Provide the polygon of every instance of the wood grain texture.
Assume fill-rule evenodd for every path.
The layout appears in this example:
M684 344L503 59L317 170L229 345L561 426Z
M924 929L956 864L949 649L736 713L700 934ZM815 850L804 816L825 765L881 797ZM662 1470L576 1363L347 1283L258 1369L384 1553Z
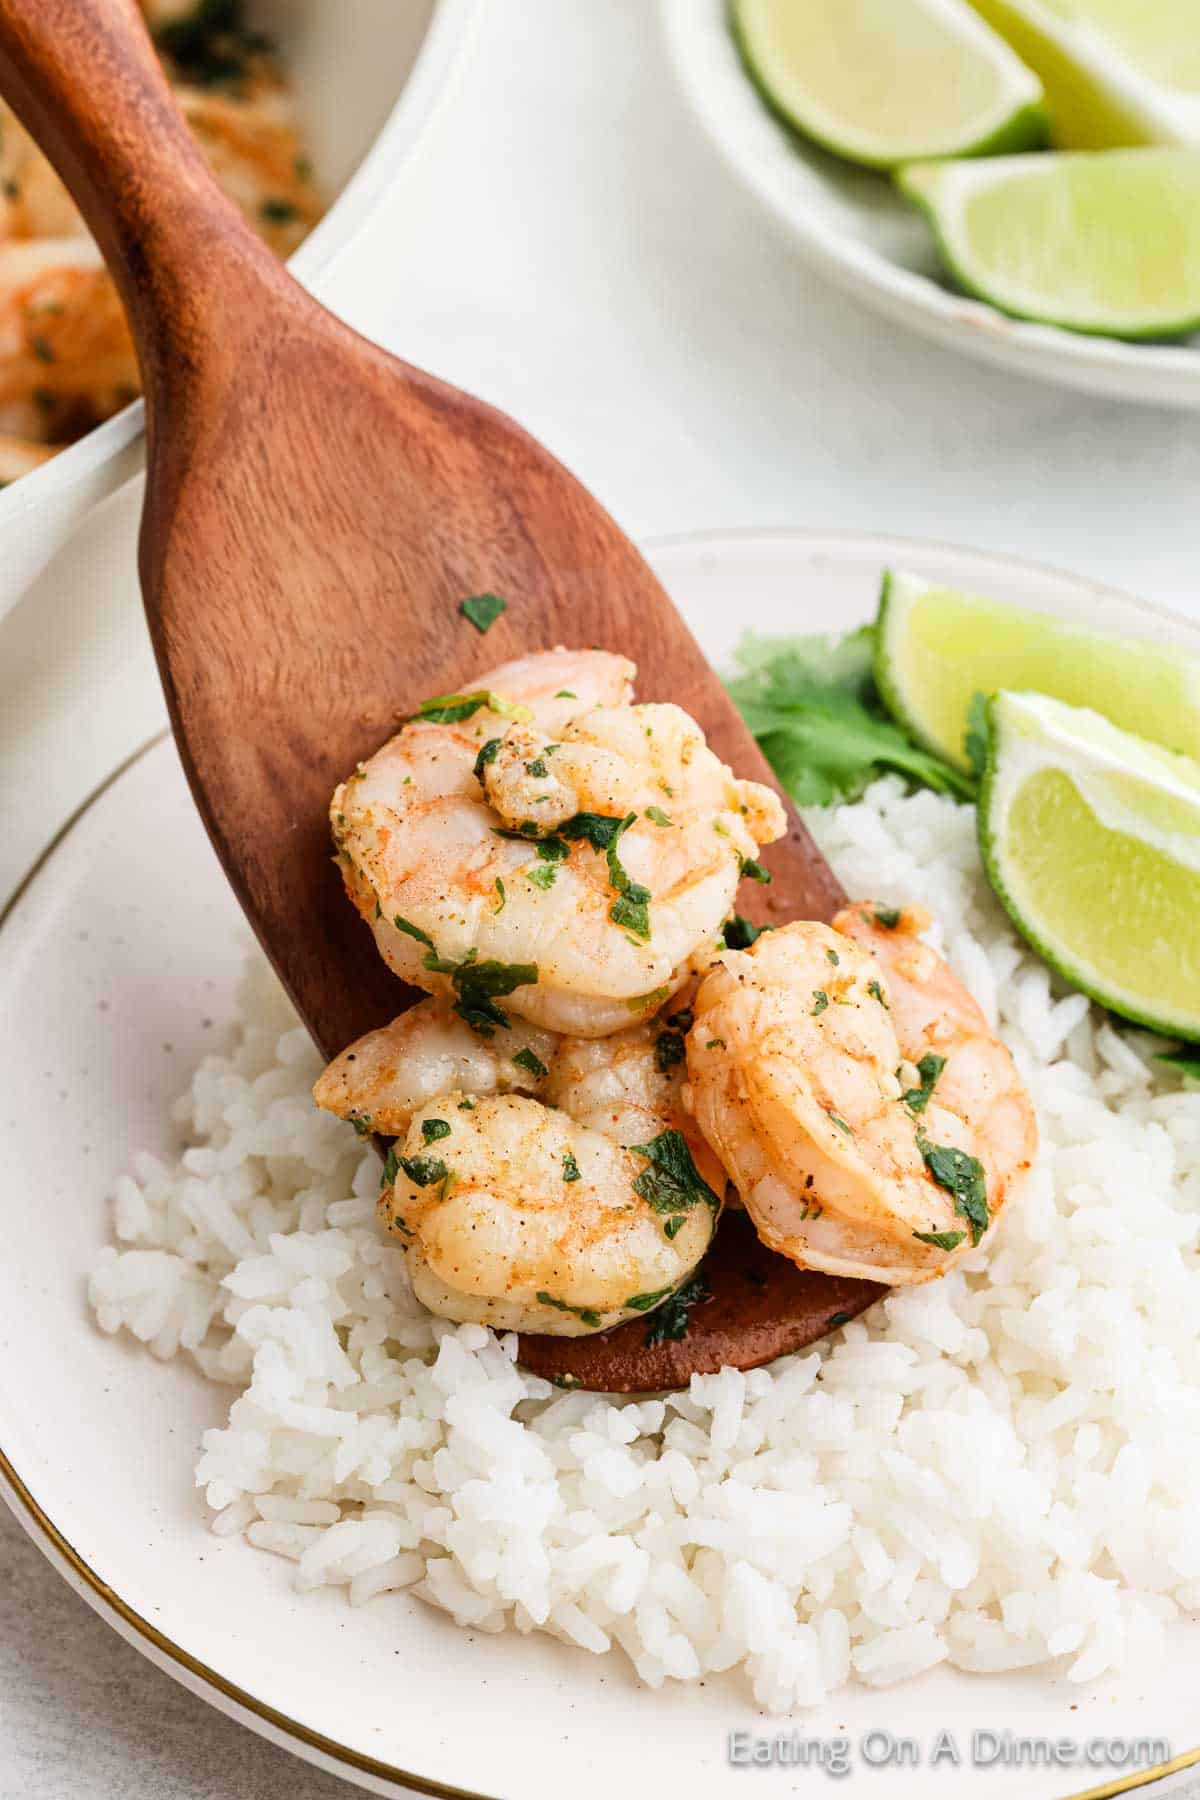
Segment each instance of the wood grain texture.
M468 686L479 667L558 643L606 647L638 663L640 698L675 701L699 720L715 750L743 776L773 777L699 648L638 551L581 485L516 423L475 399L389 356L335 319L295 284L216 189L174 106L134 0L0 0L0 88L48 151L98 237L130 313L146 393L149 461L139 560L146 612L177 741L197 805L248 919L325 1054L394 1016L406 998L345 899L331 859L326 810L333 786L426 696ZM762 855L775 881L746 900L759 921L832 916L844 895L791 806L788 838ZM484 641L458 611L462 598L484 590L504 595L509 609Z

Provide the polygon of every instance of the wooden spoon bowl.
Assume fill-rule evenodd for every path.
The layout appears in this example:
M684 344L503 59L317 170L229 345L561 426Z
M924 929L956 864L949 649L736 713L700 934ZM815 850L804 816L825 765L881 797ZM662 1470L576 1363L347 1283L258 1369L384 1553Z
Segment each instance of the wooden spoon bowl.
M464 688L479 667L559 643L611 648L638 663L640 698L675 701L699 720L716 752L744 776L773 783L768 767L696 643L637 550L584 488L518 425L494 409L390 356L334 318L296 284L217 189L177 110L134 0L0 0L0 89L57 166L98 239L130 315L147 400L148 470L139 554L144 606L183 764L216 851L253 928L324 1054L395 1015L412 996L387 970L345 899L331 859L326 810L334 785L428 695ZM744 1368L820 1335L843 1305L845 1285L809 1275L801 1314L792 1266L763 1252L766 1283L742 1332L737 1304L748 1285L718 1249L705 1268L716 1298L700 1309L671 1362L633 1367L627 1327L592 1341L585 1369L588 1387L656 1386L720 1359ZM764 854L774 884L746 901L758 921L832 917L845 896L793 809L788 836ZM509 608L483 644L459 610L462 598L488 590L505 596ZM545 1372L568 1350L561 1340L523 1340L523 1352Z

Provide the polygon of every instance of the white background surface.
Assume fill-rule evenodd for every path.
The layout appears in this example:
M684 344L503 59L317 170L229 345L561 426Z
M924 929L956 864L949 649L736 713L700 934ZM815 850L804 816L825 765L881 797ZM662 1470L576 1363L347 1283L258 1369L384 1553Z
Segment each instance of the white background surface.
M732 526L829 526L941 538L1072 567L1200 617L1200 422L1186 415L1106 403L1007 377L910 337L817 282L716 161L669 83L649 0L491 0L457 92L369 238L338 267L330 297L358 325L411 359L509 409L565 458L635 536ZM237 1800L323 1800L350 1791L231 1725L153 1670L73 1597L6 1516L0 1517L0 1794L7 1800L165 1800L179 1796ZM0 893L77 800L156 723L161 710L138 619L133 581L108 583L94 553L32 595L0 631ZM132 568L132 542L123 526L103 548L110 569Z

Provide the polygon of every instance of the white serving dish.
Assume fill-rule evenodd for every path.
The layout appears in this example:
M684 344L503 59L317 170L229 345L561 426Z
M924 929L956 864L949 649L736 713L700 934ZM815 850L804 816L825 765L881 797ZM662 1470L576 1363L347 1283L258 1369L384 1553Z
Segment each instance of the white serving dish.
M415 148L445 95L480 0L255 0L251 17L281 43L322 190L334 199L325 216L291 261L292 272L317 292L339 255L356 237L381 196ZM143 408L139 401L122 411L40 469L0 492L0 618L7 612L96 507L142 467Z
M1018 321L950 289L942 276L927 223L884 179L837 159L796 135L770 113L742 66L728 26L726 0L659 0L661 21L671 63L697 119L732 171L785 228L805 258L826 276L901 323L972 356L1052 382L1109 396L1190 409L1200 408L1200 339L1184 344L1126 343Z
M1200 1761L1194 1689L1200 1625L1177 1627L1169 1661L1075 1688L1060 1677L970 1677L944 1667L895 1690L849 1689L817 1713L779 1722L760 1715L733 1678L652 1692L637 1685L624 1662L570 1650L540 1637L470 1635L402 1593L353 1611L340 1590L296 1596L288 1564L208 1531L191 1472L199 1433L222 1419L230 1397L182 1364L161 1364L131 1342L101 1338L85 1311L86 1273L109 1231L105 1194L136 1146L167 1147L167 1106L230 1019L244 928L191 803L170 740L164 738L111 778L50 850L0 923L0 1016L22 1024L0 1040L0 1167L0 1497L84 1599L157 1665L232 1718L374 1792L585 1800L685 1791L696 1800L721 1800L762 1784L779 1793L822 1789L820 1773L771 1770L759 1782L726 1762L727 1733L803 1729L821 1738L883 1731L916 1739L926 1751L921 1767L887 1767L888 1800L927 1800L930 1793L1040 1800L1124 1791L1128 1770L967 1766L929 1771L928 1748L943 1725L965 1740L976 1727L1054 1738L1161 1736L1188 1764ZM748 624L765 631L843 630L873 615L881 567L889 565L1117 631L1195 646L1197 628L1090 583L1030 565L932 545L832 534L700 536L653 548L654 566L718 665ZM1175 1777L1164 1773L1154 1795L1174 1791ZM856 1751L854 1774L871 1778Z

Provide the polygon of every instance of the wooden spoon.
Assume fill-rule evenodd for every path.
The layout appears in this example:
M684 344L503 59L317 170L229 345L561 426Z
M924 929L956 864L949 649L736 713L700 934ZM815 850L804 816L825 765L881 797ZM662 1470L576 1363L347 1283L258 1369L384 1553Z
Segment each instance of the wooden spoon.
M394 358L350 330L299 288L218 190L176 107L134 0L0 0L0 89L59 169L99 242L130 316L147 402L148 472L139 552L145 609L183 765L217 853L249 920L321 1050L328 1055L396 1014L411 997L387 970L345 898L331 859L326 812L333 786L426 696L468 687L478 667L562 642L612 648L638 663L640 698L676 701L700 721L716 751L742 775L770 782L770 771L694 640L637 550L579 483L520 427L494 409ZM715 1299L699 1309L671 1364L672 1381L722 1360L748 1367L821 1334L844 1305L844 1285L808 1275L809 1303L797 1309L794 1269L771 1255L745 1332L737 1324L749 1285L717 1251L705 1268ZM793 810L788 837L764 855L775 882L746 902L760 920L833 916L844 895ZM664 1372L642 1318L593 1342L585 1374L589 1387L653 1387ZM458 609L463 598L488 590L506 597L509 609L483 642ZM560 1340L525 1340L526 1352L553 1373ZM153 820L130 819L129 830L154 831Z

